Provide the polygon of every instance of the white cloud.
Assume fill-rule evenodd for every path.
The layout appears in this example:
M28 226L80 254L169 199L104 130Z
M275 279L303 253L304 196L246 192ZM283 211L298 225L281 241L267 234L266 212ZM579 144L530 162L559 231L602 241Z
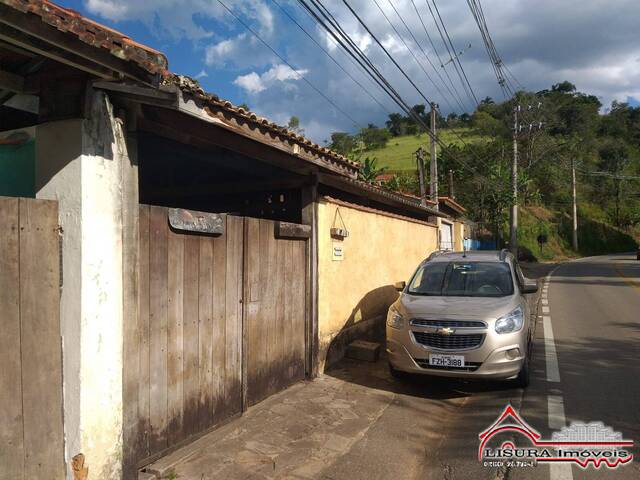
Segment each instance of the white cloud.
M203 69L195 76L196 79L200 79L208 77L208 73Z
M251 73L244 75L239 76L232 82L236 85L242 88L251 94L255 94L265 90L267 88L264 84L260 75L255 72L251 72Z
M250 94L256 94L276 85L281 85L287 91L292 90L293 85L287 82L291 80L301 80L309 71L305 69L294 70L288 66L283 64L277 64L259 76L255 71L248 74L239 76L232 82L236 85L240 87Z

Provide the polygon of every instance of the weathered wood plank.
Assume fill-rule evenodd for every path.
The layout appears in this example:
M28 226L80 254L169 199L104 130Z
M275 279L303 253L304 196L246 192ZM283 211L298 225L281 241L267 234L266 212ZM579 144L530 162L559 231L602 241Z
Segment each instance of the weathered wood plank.
M212 409L212 342L213 330L212 307L213 272L213 241L212 237L200 236L200 242L198 298L199 312L199 417L200 430L209 426Z
M199 431L198 421L199 387L199 332L198 328L199 318L198 292L199 272L199 263L200 241L198 236L187 235L184 240L184 265L183 280L184 284L183 301L183 363L184 367L183 376L183 430L185 437L193 434Z
M253 404L254 392L259 391L260 374L259 370L261 361L260 354L260 344L255 345L255 338L260 336L262 327L258 318L260 306L260 252L261 248L260 241L260 224L258 219L245 218L245 247L244 274L245 290L244 303L243 348L244 362L243 409Z
M213 277L212 300L212 410L211 422L215 423L224 418L225 392L226 346L226 317L227 313L226 302L227 236L228 230L226 235L213 239Z
M137 166L127 165L122 169L122 198L124 207L122 212L123 226L122 234L123 248L123 395L123 478L135 475L138 438L140 434L139 430L138 409L139 353L141 334L138 321L138 284L139 234L138 173ZM130 157L130 162L136 163L137 147L135 132L127 137L127 146Z
M18 199L1 197L0 202L0 313L0 366L0 425L0 480L23 480L24 445L23 440L22 383L20 328L19 289L20 282L19 269L19 212Z
M225 415L229 416L240 412L242 407L241 391L242 371L241 365L242 333L242 308L243 228L243 218L227 216L227 224L226 247L227 251L226 264L226 282L225 301L226 307L225 330L225 372L224 381L225 389L224 393Z
M309 296L306 289L307 285L304 279L308 278L308 260L307 255L308 249L304 242L293 242L293 271L294 275L290 284L293 299L291 303L292 307L292 319L291 330L297 332L293 346L294 356L295 357L292 380L297 381L305 378L305 365L308 352L306 351L307 345L306 340L307 320L309 312L308 300Z
M284 296L283 300L284 306L284 316L281 327L283 342L283 377L285 384L290 384L294 376L292 364L292 358L295 353L292 344L299 332L294 329L293 315L295 314L295 307L292 302L295 302L295 288L296 272L293 271L294 263L294 254L295 246L293 241L288 241L285 246L285 252L284 277L283 281L284 289Z
M149 267L150 303L150 415L151 431L149 445L151 454L167 447L167 338L168 262L168 232L167 209L163 207L150 206L150 238L154 239L150 254Z
M274 315L272 327L272 340L270 352L270 374L271 378L269 394L270 395L285 388L288 383L284 375L286 367L285 354L286 347L285 340L285 290L287 286L285 280L285 265L287 253L286 247L290 240L276 239L274 238L275 250L276 256L275 256L274 297L275 302Z
M63 451L61 340L59 326L59 284L60 278L58 220L57 202L40 200L20 199L20 309L21 323L22 397L25 453L24 458L24 478L65 479Z
M168 244L168 372L168 441L170 446L183 438L183 320L184 307L183 303L184 267L184 235L169 231Z
M138 277L138 328L140 341L138 349L138 438L136 444L136 460L147 457L149 453L150 409L150 326L149 310L150 292L149 272L150 246L150 206L140 205L139 212L139 254Z

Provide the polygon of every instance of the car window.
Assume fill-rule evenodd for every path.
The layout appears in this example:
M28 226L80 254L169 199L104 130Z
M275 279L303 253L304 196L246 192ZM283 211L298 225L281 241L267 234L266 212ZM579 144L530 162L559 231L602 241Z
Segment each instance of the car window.
M500 262L436 262L431 264L427 263L419 268L409 285L408 293L418 295L495 297L513 295L513 282L510 268L508 264Z
M441 295L444 278L445 273L449 264L446 262L438 262L434 263L427 263L419 268L410 283L408 291L409 293L421 295Z

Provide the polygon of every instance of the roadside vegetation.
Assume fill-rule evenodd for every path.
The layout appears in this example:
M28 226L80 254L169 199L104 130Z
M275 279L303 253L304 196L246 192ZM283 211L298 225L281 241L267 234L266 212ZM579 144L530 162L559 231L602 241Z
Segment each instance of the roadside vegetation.
M513 99L501 103L486 97L472 114L437 116L439 137L448 147L445 152L439 149L438 172L441 194L448 194L447 171L453 170L456 199L467 208L469 219L474 222L480 234L498 239L500 244L507 236L511 188L510 184L514 108L520 104L519 157L519 201L522 208L519 236L524 255L547 260L566 257L632 250L640 238L640 108L619 101L604 107L596 96L577 91L574 85L566 81L539 92L518 92ZM383 128L370 124L355 135L336 131L331 137L332 148L368 166L366 180L386 188L415 195L419 192L414 152L421 146L426 150L428 162L429 138L410 117L392 113ZM571 249L571 160L576 166L579 220L579 248L577 252ZM423 105L415 105L412 110L428 124L428 113ZM547 241L541 252L537 238L546 234Z

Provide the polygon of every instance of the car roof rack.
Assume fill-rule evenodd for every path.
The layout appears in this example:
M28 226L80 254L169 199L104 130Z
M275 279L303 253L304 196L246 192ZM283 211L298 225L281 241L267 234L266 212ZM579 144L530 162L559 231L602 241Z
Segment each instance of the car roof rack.
M441 255L447 252L445 251L447 250L437 250L435 251L434 251L428 256L426 260L427 262L431 260L437 256Z

